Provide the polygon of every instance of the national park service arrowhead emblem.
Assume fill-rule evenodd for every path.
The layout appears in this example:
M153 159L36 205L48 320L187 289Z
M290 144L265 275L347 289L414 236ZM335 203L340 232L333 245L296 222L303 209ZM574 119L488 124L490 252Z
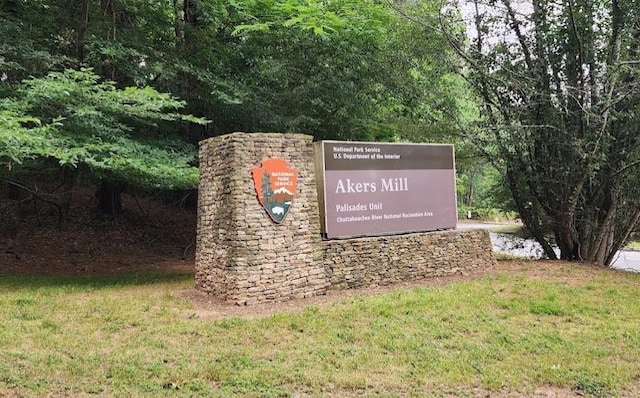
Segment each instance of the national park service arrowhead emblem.
M287 167L287 163L284 159L276 158L270 158L262 161L261 166L252 168L252 175L258 199L269 215L274 222L279 223L283 221L290 209L294 198L296 194L297 184L297 170Z

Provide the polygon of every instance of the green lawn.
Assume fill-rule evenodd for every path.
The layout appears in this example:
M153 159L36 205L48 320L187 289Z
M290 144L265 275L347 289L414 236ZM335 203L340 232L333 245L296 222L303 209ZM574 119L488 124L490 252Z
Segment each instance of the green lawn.
M510 223L512 224L499 225L490 229L490 231L495 233L512 234L516 234L520 232L523 228L522 224L516 223Z
M626 246L625 249L628 250L640 251L640 241L629 241Z
M524 273L497 271L495 275L474 280L377 295L346 298L329 305L307 307L300 312L285 312L254 319L229 318L207 319L197 317L194 304L182 294L193 286L193 274L173 274L145 273L99 279L76 277L0 276L0 396L87 395L124 396L474 396L474 392L528 394L541 387L563 389L588 396L633 395L628 388L637 388L640 368L640 275L601 270L579 265L524 262L515 263ZM526 273L542 266L548 267L549 272Z

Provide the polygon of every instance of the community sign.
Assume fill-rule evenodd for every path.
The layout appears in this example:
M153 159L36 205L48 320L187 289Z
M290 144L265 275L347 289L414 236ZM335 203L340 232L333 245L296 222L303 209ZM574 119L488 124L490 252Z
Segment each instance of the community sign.
M455 229L457 219L454 156L454 145L428 144L404 144L322 141L315 144L316 165L318 180L323 232L327 238L341 238L359 236L372 236L447 229Z

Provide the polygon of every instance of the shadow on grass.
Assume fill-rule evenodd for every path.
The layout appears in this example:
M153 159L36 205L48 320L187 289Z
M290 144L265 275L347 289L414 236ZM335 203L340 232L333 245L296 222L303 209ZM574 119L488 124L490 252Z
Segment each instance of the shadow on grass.
M134 271L124 271L107 275L23 275L12 273L0 274L0 290L31 289L59 287L57 288L74 288L84 290L91 290L118 287L147 285L163 283L182 283L194 280L194 273L185 271L139 270Z

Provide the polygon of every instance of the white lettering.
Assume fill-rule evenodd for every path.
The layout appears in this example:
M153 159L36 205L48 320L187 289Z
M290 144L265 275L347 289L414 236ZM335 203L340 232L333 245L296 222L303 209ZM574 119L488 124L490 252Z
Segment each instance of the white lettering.
M381 179L382 184L381 189L382 192L401 192L408 191L408 178L397 178Z
M347 178L345 183L342 179L339 179L337 183L335 193L362 193L377 192L377 187L375 182L353 182Z

